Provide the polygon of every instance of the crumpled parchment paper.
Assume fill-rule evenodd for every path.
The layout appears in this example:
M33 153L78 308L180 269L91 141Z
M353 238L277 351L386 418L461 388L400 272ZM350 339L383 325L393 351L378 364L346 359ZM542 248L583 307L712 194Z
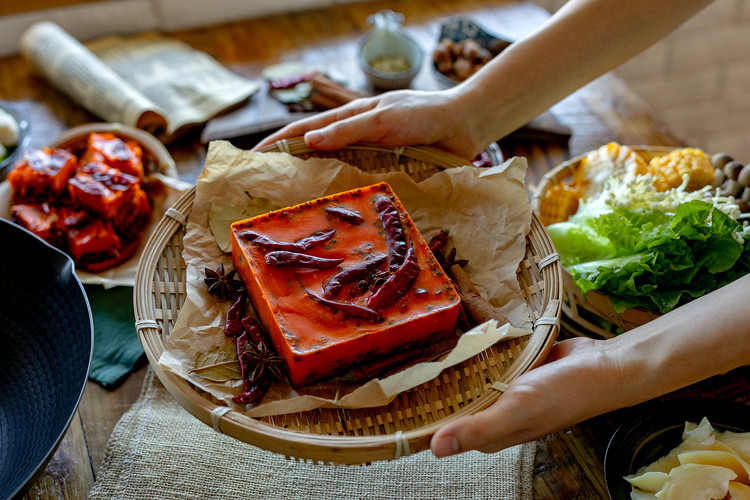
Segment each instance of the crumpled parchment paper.
M162 368L172 371L236 409L231 397L242 389L240 380L217 384L190 373L197 355L234 341L223 336L223 324L230 302L220 302L206 292L204 268L217 268L220 263L233 270L231 256L220 249L209 227L208 215L212 204L243 206L249 196L266 198L283 208L324 196L384 181L389 183L427 241L442 228L450 229L449 247L456 247L458 256L469 261L465 269L481 293L502 311L512 324L498 328L493 320L462 334L454 350L441 360L417 364L382 380L375 379L360 386L335 388L328 391L308 391L294 388L285 382L275 382L264 399L255 406L245 410L246 414L255 417L304 411L322 407L356 408L381 406L389 403L400 393L433 379L444 368L466 360L502 340L531 334L531 321L516 278L516 270L525 253L525 237L529 230L531 214L524 183L526 161L522 158L512 158L501 165L486 169L469 166L444 170L419 183L403 172L371 174L335 159L302 159L283 153L261 153L239 150L223 140L210 143L204 170L196 183L196 195L186 230L183 256L187 265L187 297L159 362Z

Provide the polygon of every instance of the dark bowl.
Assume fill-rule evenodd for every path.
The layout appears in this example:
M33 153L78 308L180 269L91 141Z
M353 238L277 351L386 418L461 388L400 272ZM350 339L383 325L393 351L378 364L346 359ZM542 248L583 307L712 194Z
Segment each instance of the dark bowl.
M630 416L614 433L607 448L604 461L604 473L607 490L612 500L630 500L631 486L623 477L634 473L640 468L650 464L668 453L682 442L682 435L686 420L698 424L705 416L716 430L739 432L750 432L750 405L727 400L710 398L682 398L661 402L649 403L635 407Z
M4 180L9 172L22 155L25 148L28 146L30 138L30 125L28 120L20 109L11 104L4 101L0 101L0 109L4 110L14 118L18 124L19 132L18 141L16 145L9 148L9 155L0 161L0 181Z
M78 406L88 377L93 347L93 324L89 304L83 288L75 274L72 260L28 231L4 219L0 219L0 288L3 292L0 304L0 367L0 495L1 499L20 497L37 479L61 442Z

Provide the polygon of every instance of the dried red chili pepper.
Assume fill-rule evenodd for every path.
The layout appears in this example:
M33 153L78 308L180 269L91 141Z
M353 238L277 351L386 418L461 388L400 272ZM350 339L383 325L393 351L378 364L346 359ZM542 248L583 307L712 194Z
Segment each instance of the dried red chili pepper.
M413 247L409 247L402 265L379 287L375 291L367 300L367 306L373 309L381 309L393 303L406 293L415 280L419 272L419 267Z
M254 244L262 246L267 249L303 253L308 251L315 246L323 243L331 239L336 232L335 227L324 231L317 232L312 235L293 242L288 242L278 241L256 233L252 231L242 231L239 236Z
M364 219L359 212L341 207L331 207L329 206L324 209L325 212L330 215L341 219L352 224L357 225L364 223Z
M243 380L243 392L232 397L233 401L238 404L254 404L261 400L267 393L272 381L270 377L265 377L252 381Z
M435 254L442 253L444 247L447 243L448 231L442 228L435 236L433 236L430 240L428 245L431 251Z
M385 231L389 254L389 269L394 270L398 268L404 260L407 249L406 237L405 233L398 210L391 200L384 196L380 196L376 203L376 208Z
M244 386L244 390L246 391L250 388L246 381L247 367L243 354L245 350L245 346L249 340L249 337L246 331L241 334L242 335L237 336L235 341L238 360L240 366L240 370Z
M285 251L274 251L266 254L265 259L266 263L279 267L300 267L320 269L327 269L335 267L345 260L342 258L327 258L314 256L300 253Z
M339 302L326 299L308 291L307 294L320 303L338 312L341 312L345 315L356 317L377 322L383 320L383 316L378 312L368 307L366 307L355 304Z
M336 296L345 285L358 281L365 278L383 264L387 258L387 255L379 255L371 259L360 263L343 270L330 278L323 288L323 294L325 298L331 298Z
M241 321L245 314L246 303L247 295L243 291L242 293L238 294L235 300L230 307L227 313L227 316L224 327L224 334L227 336L237 336L241 335L243 328Z
M266 341L265 335L263 329L257 319L251 316L245 316L241 321L242 326L247 334L249 338L252 342L256 344Z
M285 361L273 349L269 347L269 343L264 339L265 335L258 322L250 316L246 316L242 321L243 325L249 327L236 340L237 351L243 383L243 392L232 397L237 404L254 404L261 400L269 389L274 379L279 379L283 378L282 367Z

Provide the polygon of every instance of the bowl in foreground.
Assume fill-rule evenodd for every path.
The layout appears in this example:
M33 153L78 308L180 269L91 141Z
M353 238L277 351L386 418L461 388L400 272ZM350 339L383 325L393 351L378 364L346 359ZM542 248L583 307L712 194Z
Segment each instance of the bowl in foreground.
M607 490L612 500L630 500L631 485L623 478L665 455L681 443L685 422L699 423L705 416L716 430L736 432L750 432L750 406L729 400L710 398L694 398L690 397L644 404L633 408L629 418L614 433L607 448L604 461L604 473Z
M0 248L0 286L5 292L0 305L0 322L3 326L0 345L0 409L0 498L11 498L22 493L33 484L60 444L77 408L88 377L93 347L93 325L89 304L81 284L74 272L72 259L15 224L0 219L0 238L4 243Z

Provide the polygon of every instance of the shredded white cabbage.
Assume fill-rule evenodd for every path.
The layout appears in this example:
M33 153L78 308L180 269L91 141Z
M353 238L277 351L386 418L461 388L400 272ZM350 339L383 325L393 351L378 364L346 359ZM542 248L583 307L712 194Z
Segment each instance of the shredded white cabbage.
M702 200L713 204L717 208L736 221L741 213L734 197L720 196L720 189L707 186L698 190L689 192L685 189L689 179L688 175L683 176L683 182L679 187L660 192L656 190L652 184L652 176L648 174L634 176L631 180L623 180L613 176L606 179L602 191L593 199L582 200L584 205L590 208L597 205L604 205L613 208L641 209L639 208L658 209L673 215L678 205L693 200Z

